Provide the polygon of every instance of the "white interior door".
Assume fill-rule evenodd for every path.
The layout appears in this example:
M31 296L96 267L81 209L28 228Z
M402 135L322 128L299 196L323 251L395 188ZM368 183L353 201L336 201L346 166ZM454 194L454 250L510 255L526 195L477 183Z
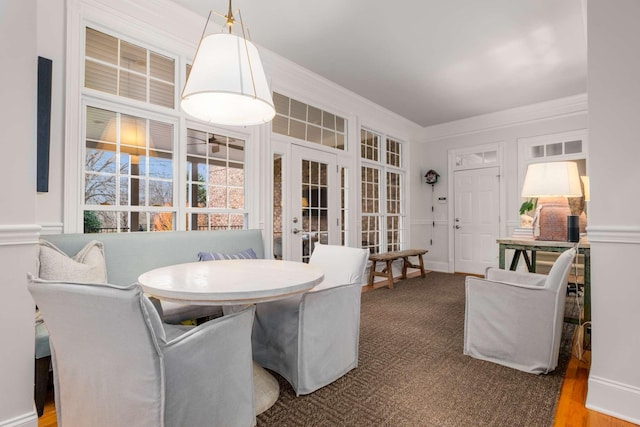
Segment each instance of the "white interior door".
M324 244L340 244L339 211L339 193L340 189L336 155L305 147L292 145L290 161L290 171L288 187L290 191L288 207L285 211L283 220L288 221L289 226L284 228L289 232L282 238L288 241L283 245L289 249L285 251L285 259L307 262L317 241Z
M456 272L476 274L483 274L486 268L492 266L497 266L498 249L496 240L499 236L499 167L455 171L454 178L455 204L454 209L454 250L455 254L454 267Z

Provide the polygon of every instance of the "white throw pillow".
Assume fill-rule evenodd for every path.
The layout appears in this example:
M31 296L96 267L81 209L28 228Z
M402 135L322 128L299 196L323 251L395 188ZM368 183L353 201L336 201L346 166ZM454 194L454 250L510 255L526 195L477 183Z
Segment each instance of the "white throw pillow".
M46 280L52 280L85 283L107 283L107 279L106 266L103 245L101 242L94 240L87 243L75 256L71 257L51 243L45 240L40 240L39 245L39 254L38 258L39 266L39 278Z

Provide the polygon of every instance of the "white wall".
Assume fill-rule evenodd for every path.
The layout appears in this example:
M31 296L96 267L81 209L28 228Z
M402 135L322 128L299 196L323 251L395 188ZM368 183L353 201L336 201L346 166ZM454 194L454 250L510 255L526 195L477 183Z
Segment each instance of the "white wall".
M583 129L587 128L586 95L582 95L548 102L431 127L424 129L421 139L422 143L412 145L412 178L421 178L430 168L435 170L441 175L434 189L434 215L431 214L432 188L422 180L420 185L412 186L410 196L412 201L411 212L412 223L411 232L414 246L427 248L429 252L425 257L426 268L442 271L452 271L449 249L449 210L453 208L452 194L448 194L448 150L497 143L503 145L504 167L501 179L505 180L506 188L505 212L500 213L506 235L511 235L513 228L519 226L519 209L521 202L518 174L518 139ZM446 203L437 202L439 197L447 197ZM496 266L498 252L496 248Z
M0 198L2 204L0 218L0 342L0 426L35 426L37 418L33 404L34 318L34 304L26 288L26 273L35 269L35 245L39 228L35 225L36 105L37 60L36 21L36 0L8 0L0 3L0 50L3 56L3 65L0 69L0 80L2 84L2 113L0 117L0 142L3 154L0 163Z
M639 196L640 170L637 163L640 158L640 26L640 3L636 0L590 0L588 4L589 106L590 111L589 124L591 146L590 175L591 191L589 235L592 247L592 314L593 326L592 361L588 387L587 407L640 424L640 370L638 366L640 351L640 311L638 307L640 292L637 263L640 258L640 200Z
M59 232L62 228L62 215L64 198L60 196L64 191L64 131L65 87L64 83L65 75L65 9L65 0L37 0L37 43L38 55L52 60L52 103L51 110L49 192L37 194L36 199L37 206L36 215L36 220L43 228L46 233L49 229Z

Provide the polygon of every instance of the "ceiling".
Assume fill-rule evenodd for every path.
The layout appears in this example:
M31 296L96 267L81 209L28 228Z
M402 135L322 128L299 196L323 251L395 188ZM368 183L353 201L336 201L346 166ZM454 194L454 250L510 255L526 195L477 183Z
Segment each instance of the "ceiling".
M289 0L234 0L233 9L239 8L254 42L422 126L428 126L525 105L586 93L587 86L586 11L585 0L411 0L331 0L311 1ZM228 8L227 0L172 0L206 17L211 9L225 13Z

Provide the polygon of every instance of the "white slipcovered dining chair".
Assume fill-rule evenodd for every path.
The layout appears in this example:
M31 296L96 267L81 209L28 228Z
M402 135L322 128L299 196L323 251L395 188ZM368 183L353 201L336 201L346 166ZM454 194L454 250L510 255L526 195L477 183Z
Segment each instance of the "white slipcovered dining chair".
M162 323L156 309L137 284L122 286L107 284L82 284L39 280L30 276L28 288L41 311L49 330L54 375L56 407L58 426L202 426L206 425L255 426L250 333L255 309L251 306L240 312L204 323L198 326L175 326Z
M297 395L309 394L339 378L357 366L360 317L361 288L368 257L368 250L316 243L309 263L324 269L324 280L310 291L301 295L276 301L257 304L252 339L254 360L259 364L280 374L291 384Z
M512 271L493 268L488 268L484 279L473 277L466 277L466 296L464 342L464 354L480 359L496 363L523 371L537 374L551 372L557 367L564 315L568 276L577 250L571 248L564 252L557 258L548 275Z

